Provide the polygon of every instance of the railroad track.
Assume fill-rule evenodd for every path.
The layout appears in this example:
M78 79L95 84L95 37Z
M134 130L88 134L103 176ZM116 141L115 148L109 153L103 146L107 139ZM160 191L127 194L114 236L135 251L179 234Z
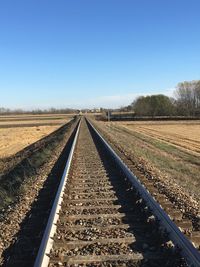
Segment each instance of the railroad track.
M190 265L198 266L200 262L200 257L198 252L170 219L158 204L153 199L146 199L150 196L147 191L138 188L138 183L116 155L111 155L111 149L103 141L96 130L88 123L82 120L79 131L76 136L72 153L71 158L68 162L66 172L64 176L67 180L63 181L63 186L60 190L61 199L58 197L42 242L35 265L35 266L140 266L184 266L184 262L179 253L174 249L174 244L178 244ZM164 234L163 231L159 231L160 225L158 224L157 217L165 221L162 225L163 228L168 230L170 234ZM151 211L143 199L150 201ZM55 224L52 230L52 223Z
M158 266L200 266L200 255L198 251L163 209L142 185L88 121L82 119L76 133L66 166L61 180L36 259L33 267L46 266L52 267L61 266ZM11 266L29 266L22 259L19 264Z

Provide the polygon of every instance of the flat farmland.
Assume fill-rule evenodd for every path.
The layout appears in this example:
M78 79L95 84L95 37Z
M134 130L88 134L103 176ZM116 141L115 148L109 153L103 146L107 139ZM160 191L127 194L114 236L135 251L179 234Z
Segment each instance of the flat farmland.
M69 120L74 116L70 114L70 115L55 114L51 115L47 114L49 115L20 115L12 116L14 115L8 116L0 116L0 128L5 128L21 127L43 126L57 125L61 125L69 121Z
M114 144L130 158L134 161L138 168L144 168L145 171L151 173L152 177L157 177L161 184L165 184L172 185L176 184L186 193L200 201L200 194L199 190L200 186L200 121L140 121L130 122L121 121L119 122L95 122L98 126Z
M32 127L20 127L9 129L11 128L6 128L0 129L0 158L3 158L11 156L24 148L49 134L58 128L60 126L34 126Z
M184 149L191 153L200 154L200 121L184 121L176 122L172 121L170 122L137 122L129 123L121 122L120 125L134 132L140 133L158 140L164 141L180 148L180 149Z
M0 158L6 158L11 156L15 154L27 146L35 142L49 134L57 129L62 125L66 123L72 119L73 115L56 115L45 115L35 116L31 115L11 116L0 116Z

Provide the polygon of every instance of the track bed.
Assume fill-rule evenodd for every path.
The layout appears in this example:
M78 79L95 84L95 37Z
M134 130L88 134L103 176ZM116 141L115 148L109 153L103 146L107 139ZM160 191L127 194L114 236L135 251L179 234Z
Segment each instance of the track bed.
M172 266L186 266L183 262L179 254L175 252L167 236L160 233L158 229L159 226L154 218L142 200L129 183L123 173L119 170L114 161L110 157L95 136L89 129L84 119L80 128L80 133L72 162L72 166L65 191L57 225L57 230L54 239L53 247L50 254L50 258L49 267L64 266Z

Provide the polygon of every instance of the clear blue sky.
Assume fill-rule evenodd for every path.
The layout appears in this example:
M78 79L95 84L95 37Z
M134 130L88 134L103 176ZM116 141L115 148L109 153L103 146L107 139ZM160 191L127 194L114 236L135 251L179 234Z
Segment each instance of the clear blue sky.
M130 103L136 95L159 93L172 94L172 90L179 81L200 79L200 0L194 0L16 0L0 0L0 106L13 108L62 107L92 107L105 106L115 107Z

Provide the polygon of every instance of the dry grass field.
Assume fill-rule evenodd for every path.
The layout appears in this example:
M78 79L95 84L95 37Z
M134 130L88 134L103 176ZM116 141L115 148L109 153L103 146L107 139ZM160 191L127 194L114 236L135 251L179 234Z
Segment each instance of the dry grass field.
M180 148L180 149L184 149L193 154L200 154L200 121L183 121L177 122L173 121L169 122L152 122L134 122L128 123L124 122L120 122L119 125L124 127L134 132L140 133L147 136L151 137L157 140L163 141L176 146Z
M34 115L8 116L0 116L0 158L8 157L13 155L22 149L36 141L44 137L72 119L73 115L62 115L56 114L51 115L40 115L32 116Z
M14 115L4 116L0 116L0 128L4 128L19 126L30 126L41 125L39 126L46 125L60 125L65 123L70 120L73 116L74 115L51 114L53 115L47 114L45 115L18 115L12 116Z
M8 128L0 129L0 158L4 158L12 155L34 142L40 139L57 129L60 126L34 126L32 127L23 127L11 128L13 129Z
M147 121L123 122L98 122L99 127L108 134L109 137L122 148L126 151L126 154L131 156L137 164L143 166L149 171L154 173L165 181L169 181L171 183L175 183L179 185L192 196L196 196L200 201L200 194L199 190L200 186L200 121Z
M31 119L38 119L47 118L51 119L60 118L68 118L73 116L76 114L41 114L37 115L27 114L21 114L19 115L0 115L0 120L4 120L17 119L17 120L24 119L30 120Z

